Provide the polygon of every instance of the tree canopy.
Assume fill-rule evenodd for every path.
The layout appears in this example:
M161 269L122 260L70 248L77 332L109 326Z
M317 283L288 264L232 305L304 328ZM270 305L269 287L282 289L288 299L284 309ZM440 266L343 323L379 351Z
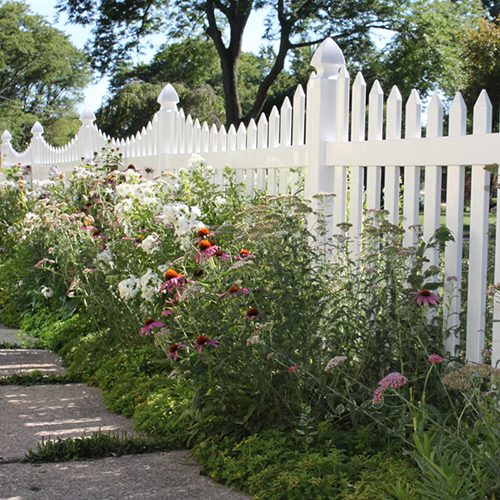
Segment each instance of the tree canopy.
M2 1L0 5L0 128L11 131L14 146L21 147L28 141L33 123L38 119L46 129L46 136L54 145L62 144L72 137L79 122L72 123L75 117L74 105L81 99L83 89L90 79L91 75L90 67L83 52L73 46L66 35L51 26L40 16L31 13L24 3L16 1Z
M376 0L347 0L340 2L325 0L170 0L58 0L59 9L68 13L71 22L92 26L93 37L88 46L94 66L104 73L111 66L130 57L131 49L138 46L145 35L162 30L169 41L180 40L202 34L210 39L217 53L220 63L225 105L226 123L231 124L257 117L264 105L270 88L284 68L287 56L295 49L317 44L327 36L334 37L341 46L346 47L345 53L348 57L351 51L370 43L370 29L375 28L393 29L396 14L402 7L405 0L380 1ZM238 82L238 67L241 56L243 34L250 15L255 10L265 10L268 14L266 20L264 43L277 42L278 46L272 62L260 82L251 109L243 113Z

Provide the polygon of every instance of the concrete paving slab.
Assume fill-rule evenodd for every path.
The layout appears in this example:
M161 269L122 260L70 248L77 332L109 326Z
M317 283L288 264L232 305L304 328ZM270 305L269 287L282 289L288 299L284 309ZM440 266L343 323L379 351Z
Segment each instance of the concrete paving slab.
M213 482L207 477L199 475L201 467L192 461L187 461L187 452L183 451L167 452L85 461L35 465L29 464L8 464L0 465L0 500L87 500L91 499L106 500L250 500L250 496L229 489Z
M16 386L0 386L0 413L1 419L0 462L21 461L29 448L36 449L36 445L44 438L72 438L79 437L84 433L90 433L100 430L104 432L130 432L132 428L132 421L125 417L111 413L102 403L101 390L82 384L62 385Z
M36 339L17 329L5 327L4 325L0 324L0 342L5 342L18 345L24 347L32 347L34 344Z
M20 374L27 374L32 372L38 370L47 375L54 374L65 374L66 370L62 366L61 358L56 354L50 351L31 349L0 349L0 378L10 376L15 373Z

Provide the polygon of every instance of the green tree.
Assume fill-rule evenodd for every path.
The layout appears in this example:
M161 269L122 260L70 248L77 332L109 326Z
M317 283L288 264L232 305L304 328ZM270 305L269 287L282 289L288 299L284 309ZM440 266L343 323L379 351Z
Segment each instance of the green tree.
M373 28L392 28L398 12L406 0L375 1L371 0L347 0L340 2L325 0L171 0L99 0L59 0L59 9L68 13L70 22L92 26L93 39L88 46L94 66L104 72L114 63L130 57L132 48L138 45L145 35L162 30L169 41L189 38L195 34L205 33L211 40L216 50L220 63L225 104L226 124L257 118L263 107L271 87L285 67L285 60L292 50L317 44L327 36L333 36L341 46L347 47L371 44L369 31ZM241 57L242 37L252 10L267 10L265 42L277 42L279 46L267 71L259 83L251 108L243 111L238 82L238 69Z
M13 137L13 144L19 148L26 144L30 136L30 129L35 121L39 120L45 128L45 138L55 145L61 145L73 136L79 125L75 111L75 104L82 98L82 90L91 78L90 67L83 52L73 46L66 35L51 26L40 16L32 14L24 3L16 1L1 1L0 6L0 128L9 130Z
M472 109L482 89L487 91L493 106L493 122L496 128L498 122L500 102L500 26L498 20L492 21L484 18L479 21L477 26L470 29L461 34L460 39L463 49L461 71L462 69L461 91L468 108Z

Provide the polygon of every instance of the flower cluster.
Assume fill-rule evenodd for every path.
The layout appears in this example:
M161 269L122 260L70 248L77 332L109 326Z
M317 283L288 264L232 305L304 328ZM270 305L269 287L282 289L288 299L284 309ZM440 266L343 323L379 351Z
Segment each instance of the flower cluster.
M373 396L372 403L374 405L383 401L384 390L385 391L391 388L396 389L408 383L408 379L404 376L398 372L392 372L381 380L378 382L378 387L375 391Z

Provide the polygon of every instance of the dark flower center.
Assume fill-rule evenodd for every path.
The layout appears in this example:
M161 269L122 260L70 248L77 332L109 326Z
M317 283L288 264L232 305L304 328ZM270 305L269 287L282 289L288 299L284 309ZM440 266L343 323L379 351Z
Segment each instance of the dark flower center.
M204 250L206 250L212 246L212 243L207 240L202 240L199 244L199 249L203 251Z
M208 337L204 335L197 337L196 342L197 345L203 345L207 343L208 341Z
M232 286L231 288L230 286L229 293L234 293L238 292L238 287L234 286Z
M202 228L198 230L197 235L200 238L204 237L209 235L210 233L209 229L205 228Z
M239 252L239 256L241 257L245 257L248 256L250 252L248 251L249 250L243 249Z
M169 349L169 352L172 353L173 353L178 350L178 344L172 344Z
M431 292L427 289L423 289L422 291L421 289L420 295L425 297L429 297L431 294Z
M180 277L181 275L172 269L169 269L165 274L165 280L171 280L171 279Z
M147 318L149 319L146 319L145 324L145 326L147 326L153 323L155 320L151 318Z
M250 307L247 312L247 316L252 317L254 317L258 315L259 313L258 309L254 307Z

